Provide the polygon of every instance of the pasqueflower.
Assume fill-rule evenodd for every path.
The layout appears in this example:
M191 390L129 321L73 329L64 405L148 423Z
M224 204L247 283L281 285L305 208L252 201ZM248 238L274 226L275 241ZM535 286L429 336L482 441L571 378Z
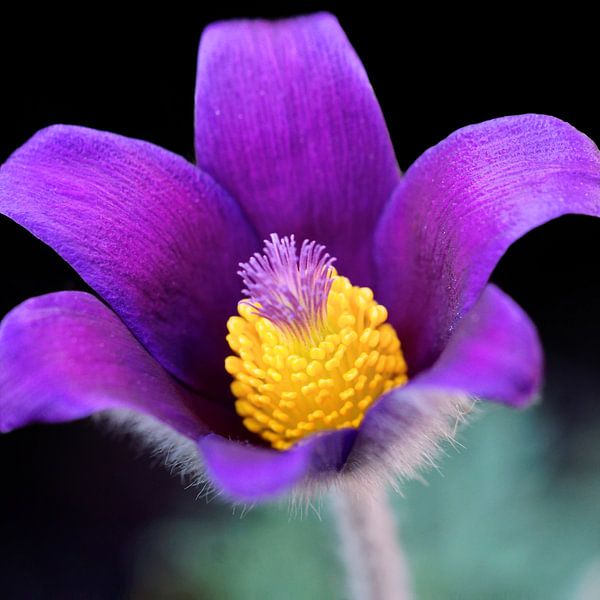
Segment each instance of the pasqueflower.
M64 291L30 299L6 316L0 328L0 430L7 431L35 422L60 422L107 411L141 415L163 436L200 459L212 484L232 500L254 502L337 478L409 476L427 458L475 397L521 407L535 398L541 381L542 355L535 327L514 301L487 280L508 245L531 229L568 212L600 216L600 154L589 138L558 119L539 115L506 117L461 129L428 151L401 176L378 103L360 62L334 17L320 14L275 22L235 21L210 25L200 43L195 104L196 164L145 142L79 127L59 125L42 130L12 155L0 170L0 211L56 250L98 294Z

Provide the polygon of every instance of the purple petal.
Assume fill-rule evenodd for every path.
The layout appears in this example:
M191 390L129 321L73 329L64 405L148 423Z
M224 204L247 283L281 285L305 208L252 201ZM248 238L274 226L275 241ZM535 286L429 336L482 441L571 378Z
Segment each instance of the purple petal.
M227 498L237 502L252 503L274 499L308 481L317 483L329 474L338 473L343 467L358 430L346 429L312 437L284 452L231 441L216 435L209 435L200 440L199 445L209 479L215 488Z
M402 475L412 475L416 468L433 455L440 440L452 437L456 423L468 406L469 399L477 398L499 402L515 406L523 406L535 398L541 384L543 365L542 351L535 327L520 307L508 296L494 286L488 285L477 303L460 324L435 365L417 376L406 385L383 396L367 414L362 424L354 447L348 459L348 470L370 467L398 472Z
M569 125L552 117L537 115L525 115L494 120L459 130L423 155L407 172L382 217L376 237L376 255L378 263L378 300L387 306L405 349L410 368L415 372L432 364L460 319L476 301L499 259L513 242L532 229L563 214L574 213L600 216L600 154L592 141Z
M326 245L329 252L338 258L338 269L358 284L368 284L372 277L370 240L377 217L399 180L399 173L390 139L377 101L362 65L336 19L327 13L273 22L259 20L222 22L208 26L200 43L196 96L196 151L198 164L224 186L241 204L260 236L295 234L300 241L308 237Z
M241 288L236 272L238 262L257 249L254 237L235 203L206 175L180 157L145 142L79 127L55 126L40 132L14 154L0 170L0 210L56 250L114 309L151 353L171 372L193 386L213 392L217 382L226 382L222 361L227 351L224 338L226 318L234 312Z
M210 480L219 491L232 500L249 503L271 499L293 489L300 490L330 481L339 475L358 476L366 486L375 478L390 477L397 473L408 476L431 457L441 439L452 435L456 421L470 405L469 398L476 397L521 406L532 399L540 387L542 368L542 354L535 327L516 303L494 286L488 286L477 304L462 322L434 367L418 376L406 386L384 396L368 413L360 430L347 429L314 436L284 452L229 441L219 436L211 435L202 439L199 444Z
M0 431L4 432L35 422L58 422L78 419L99 411L120 408L151 416L194 440L210 429L224 430L226 425L218 423L223 413L223 409L186 390L153 359L114 313L93 296L82 292L60 292L28 300L9 313L0 325Z
M519 407L526 405L534 399L541 385L543 370L543 352L536 328L524 311L509 296L493 285L488 285L477 303L462 320L438 360L432 368L415 378L415 384L442 385L446 388L461 390L480 398Z

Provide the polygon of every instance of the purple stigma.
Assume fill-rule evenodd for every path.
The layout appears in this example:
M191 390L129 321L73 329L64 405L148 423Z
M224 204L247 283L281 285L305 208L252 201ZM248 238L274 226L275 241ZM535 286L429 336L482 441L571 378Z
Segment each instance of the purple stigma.
M245 287L242 292L249 297L248 302L259 316L266 318L279 328L300 339L308 339L314 328L323 326L325 320L327 300L332 282L332 264L336 260L327 253L324 246L313 241L303 240L298 258L294 236L279 238L278 234L271 234L271 241L265 240L264 254L255 253L247 263L240 263L241 270L237 273L242 277Z

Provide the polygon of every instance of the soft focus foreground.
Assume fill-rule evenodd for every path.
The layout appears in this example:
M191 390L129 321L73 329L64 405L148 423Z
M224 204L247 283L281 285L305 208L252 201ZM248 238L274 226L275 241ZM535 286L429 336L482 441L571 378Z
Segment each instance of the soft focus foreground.
M324 505L320 521L314 512L288 511L287 505L235 512L218 502L195 502L196 488L185 490L159 468L147 479L146 459L131 460L111 473L113 458L89 480L77 475L79 482L67 490L70 473L77 473L77 464L90 456L66 458L73 448L65 447L61 453L55 445L48 456L33 459L40 468L46 459L65 461L65 479L55 484L41 479L45 492L37 509L41 521L48 512L70 509L70 518L54 524L37 523L37 517L21 512L4 531L0 575L10 598L23 598L44 590L62 597L157 599L168 598L268 598L285 589L286 598L344 598L342 571L336 560L336 544L331 516ZM573 442L585 452L585 460L581 456L557 462L560 437L544 410L520 414L501 408L486 408L473 426L458 437L466 451L450 451L439 471L427 474L428 487L416 481L404 487L404 497L392 496L419 598L519 598L549 600L594 598L580 591L597 577L600 547L600 443L583 428ZM61 427L60 436L88 451L115 448L115 441L92 427L84 424ZM103 510L92 505L93 481L121 491L102 497ZM2 509L17 514L17 508L3 495ZM121 461L130 443L116 444ZM107 484L118 475L120 487ZM15 492L12 503L23 502ZM7 451L0 453L0 462L8 457ZM106 462L106 456L98 456L98 463ZM4 450L10 438L2 438ZM52 546L52 555L43 549Z
M445 460L439 473L429 473L426 486L414 481L403 489L404 497L392 495L403 541L412 570L418 599L455 598L474 600L498 598L525 598L532 600L592 599L578 593L600 558L600 446L595 447L595 467L577 478L548 466L554 438L538 415L512 413L502 408L485 409L478 423L459 437L466 450ZM294 515L290 523L286 506L279 511L267 508L254 510L232 523L229 509L213 506L204 519L189 517L167 519L148 528L137 547L141 571L137 598L163 598L175 588L192 597L258 599L278 596L276 590L285 590L286 598L301 600L307 598L345 599L341 568L335 563L335 537L326 505L320 511L321 523L314 512Z

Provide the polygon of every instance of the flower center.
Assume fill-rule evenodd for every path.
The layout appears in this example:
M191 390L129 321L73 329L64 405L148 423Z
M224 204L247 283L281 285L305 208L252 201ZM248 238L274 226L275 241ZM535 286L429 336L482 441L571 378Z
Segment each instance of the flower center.
M274 234L265 243L264 255L255 254L247 263L240 265L247 298L238 304L239 315L229 318L227 340L235 355L226 357L225 368L235 378L230 387L237 400L235 406L246 427L271 443L275 449L285 450L307 435L324 430L358 427L371 404L382 394L407 382L407 369L396 332L387 321L387 309L375 301L371 288L353 286L347 278L338 275L324 247L304 240L298 257L293 236L281 238Z

